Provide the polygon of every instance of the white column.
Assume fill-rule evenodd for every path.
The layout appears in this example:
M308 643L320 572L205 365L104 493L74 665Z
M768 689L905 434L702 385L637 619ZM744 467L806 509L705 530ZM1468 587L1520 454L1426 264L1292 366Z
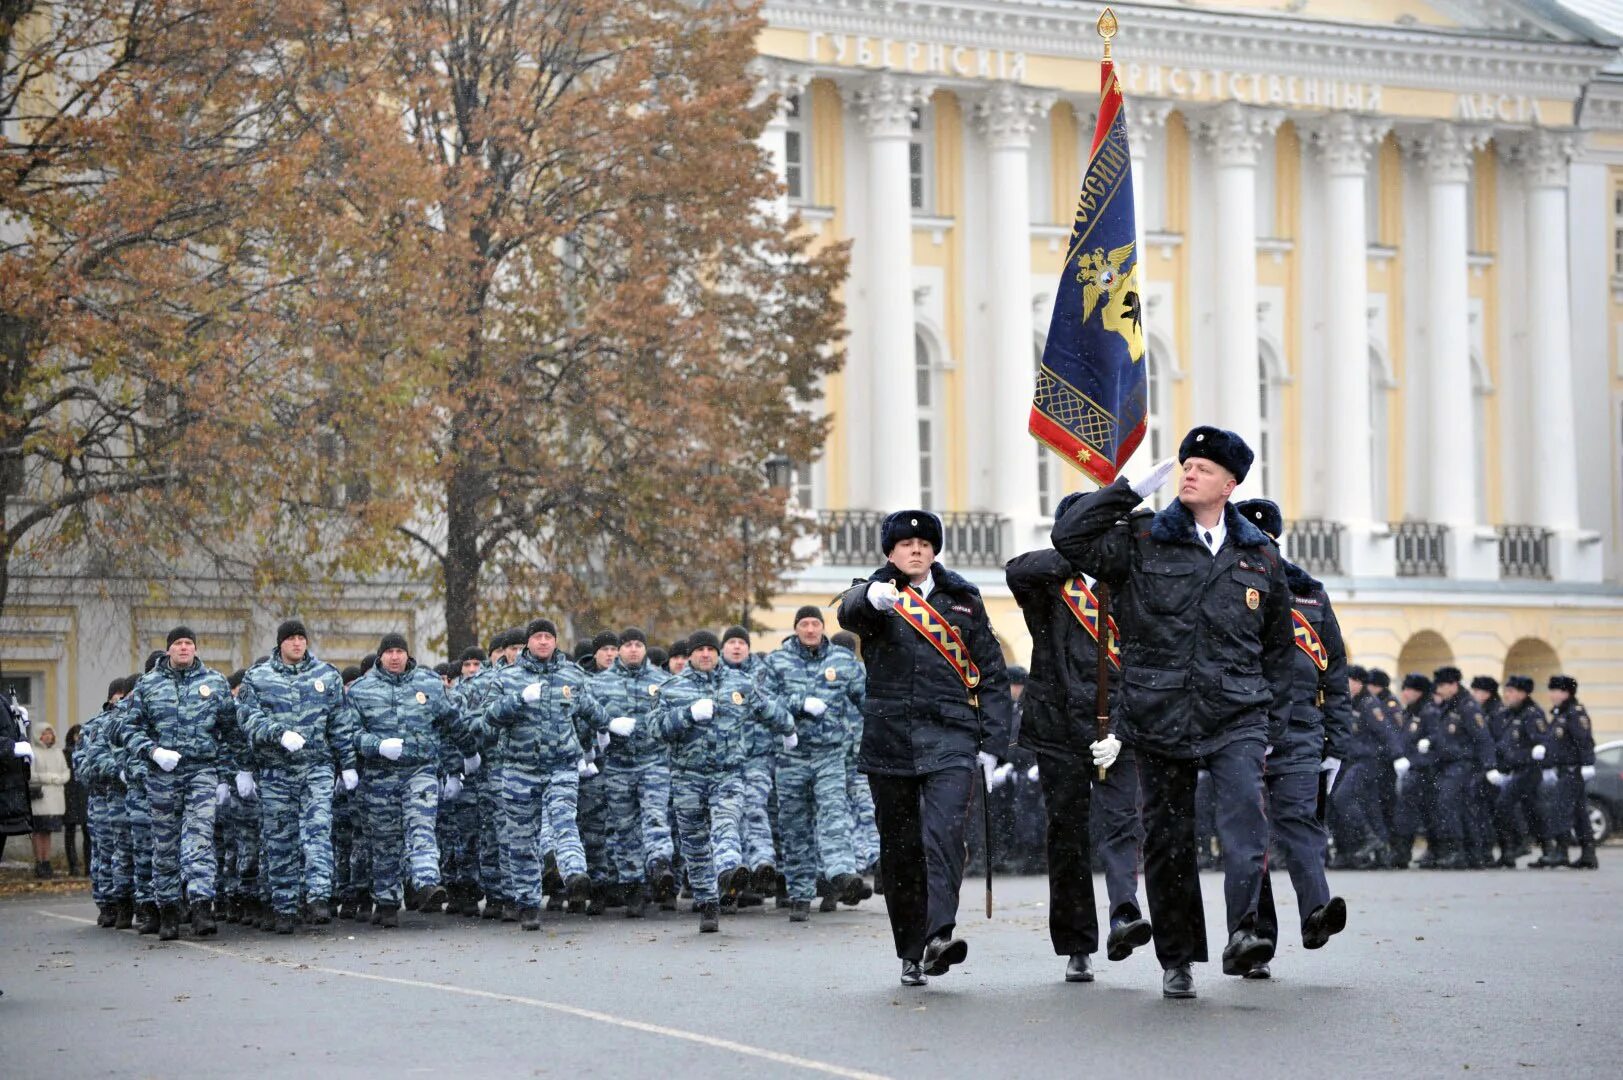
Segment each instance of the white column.
M888 511L915 507L920 497L919 442L915 372L915 329L911 263L912 217L909 182L909 151L911 110L925 102L929 91L923 85L883 73L850 88L850 99L867 140L869 226L856 242L865 272L869 331L867 344L871 414L851 421L870 425L872 445L870 462L853 464L871 471L871 509Z
M1150 219L1145 191L1150 150L1164 137L1165 126L1172 108L1171 102L1153 99L1135 98L1125 100L1135 215L1135 253L1139 267L1140 311L1143 334L1147 349L1151 329L1150 306L1147 267L1150 256L1146 241L1146 224ZM1147 436L1121 470L1128 473L1151 464L1153 449ZM1093 134L1092 117L1082 120L1078 109L1079 122L1086 128L1081 135L1084 147L1090 147ZM1161 373L1165 379L1168 358L1160 357ZM1163 386L1170 389L1170 381L1163 381ZM1169 431L1167 437L1178 438L1182 433L1174 436ZM1171 404L1163 400L1163 408Z
M1228 102L1206 113L1199 130L1210 150L1214 166L1215 188L1214 343L1217 362L1218 416L1196 418L1196 422L1215 424L1238 433L1254 451L1260 451L1261 417L1259 394L1259 343L1257 319L1255 171L1263 139L1271 139L1284 114Z
M1366 310L1368 292L1366 210L1367 173L1372 151L1389 128L1387 122L1343 113L1332 114L1311 130L1312 143L1324 162L1326 177L1324 213L1326 262L1324 266L1326 387L1330 445L1336 447L1334 477L1326 492L1327 517L1345 527L1341 569L1349 576L1393 576L1395 563L1386 525L1375 516L1370 458L1365 449L1370 445L1369 334Z
M1559 581L1600 581L1602 570L1600 545L1580 530L1569 267L1568 196L1569 168L1575 145L1571 134L1536 129L1513 148L1513 160L1520 165L1528 187L1527 240L1527 304L1535 330L1529 343L1530 366L1528 423L1532 425L1533 524L1556 532L1550 553L1552 578Z
M1418 315L1426 321L1427 343L1424 359L1428 391L1427 414L1424 422L1429 470L1429 520L1449 527L1448 572L1454 578L1481 579L1497 577L1497 544L1490 531L1482 528L1476 505L1475 412L1470 359L1469 326L1467 187L1473 155L1485 142L1486 133L1440 122L1407 140L1408 149L1419 158L1428 189L1426 310Z
M789 99L803 91L806 84L805 73L773 61L758 60L752 64L752 74L756 76L758 97L763 100L775 94L779 97L777 106L760 136L759 143L769 160L774 175L781 187L770 208L780 220L786 220L789 213L787 186L787 144Z
M1052 98L1024 91L1012 84L1000 83L975 102L973 117L987 144L989 257L986 269L989 304L993 478L991 509L1006 519L1005 550L1015 554L1032 548L1038 542L1037 525L1039 519L1038 444L1027 431L1035 381L1030 228L1029 153L1033 126L1046 115Z

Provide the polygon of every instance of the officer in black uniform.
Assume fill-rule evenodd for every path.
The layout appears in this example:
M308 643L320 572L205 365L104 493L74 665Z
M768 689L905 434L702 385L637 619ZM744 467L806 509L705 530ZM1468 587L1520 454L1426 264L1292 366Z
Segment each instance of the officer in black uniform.
M1580 849L1579 858L1565 864L1572 868L1595 869L1599 866L1589 820L1584 784L1595 775L1595 747L1590 719L1585 708L1577 699L1578 683L1572 676L1558 674L1550 677L1548 685L1552 701L1548 729L1540 746L1546 751L1543 755L1536 754L1545 770L1554 770L1550 807L1550 833L1564 860L1569 828Z
M1436 797L1436 767L1421 747L1429 751L1430 743L1424 728L1432 686L1431 680L1422 673L1412 672L1405 676L1400 689L1403 753L1393 764L1398 780L1398 792L1394 820L1390 866L1395 869L1408 869L1417 833L1424 833L1428 840L1428 850L1418 864L1427 869L1436 859L1434 813Z
M1380 777L1383 769L1390 770L1390 762L1401 754L1401 748L1386 721L1384 703L1369 690L1369 672L1360 665L1348 665L1347 674L1351 716L1347 752L1339 782L1332 793L1332 828L1336 853L1331 869L1373 869L1385 865L1388 831L1380 800Z
M1497 829L1494 811L1496 788L1492 778L1502 775L1498 767L1497 747L1504 728L1504 707L1498 680L1489 675L1477 675L1471 679L1470 691L1486 722L1485 744L1482 751L1489 763L1487 770L1474 787L1469 808L1469 832L1473 839L1473 855L1483 867L1501 865L1494 857L1493 849L1496 838L1500 843L1501 855L1516 848L1517 838L1512 836L1508 849Z
M1491 777L1498 789L1495 812L1501 843L1500 867L1516 868L1517 848L1505 846L1508 837L1525 835L1545 840L1543 859L1529 864L1529 869L1563 864L1565 855L1556 856L1553 842L1545 839L1551 835L1544 824L1545 816L1540 798L1541 768L1532 756L1536 745L1541 742L1547 729L1546 714L1532 697L1535 687L1533 680L1526 675L1511 675L1506 680L1503 692L1502 729L1496 745L1498 777Z
M1282 852L1296 895L1304 948L1319 949L1346 926L1346 902L1331 895L1325 872L1327 841L1323 811L1349 750L1351 716L1345 647L1336 616L1321 583L1280 555L1289 589L1295 647L1286 677L1290 706L1286 725L1270 731L1265 767L1267 813L1272 843ZM1268 499L1251 499L1237 505L1238 513L1276 541L1283 532L1282 511ZM1277 944L1278 926L1270 874L1265 867L1257 923L1258 933ZM1244 970L1226 961L1223 972L1257 980L1271 977L1266 962Z
M1462 674L1458 668L1450 665L1436 669L1433 675L1432 707L1427 711L1422 736L1417 745L1421 758L1435 763L1437 782L1434 833L1428 833L1428 846L1437 852L1431 868L1443 870L1474 869L1482 868L1475 858L1469 808L1478 781L1493 767L1491 744L1485 752L1486 721L1473 698L1461 692Z
M844 593L837 613L842 626L858 634L868 677L859 767L868 777L879 829L884 893L904 985L923 985L926 976L943 974L967 957L967 943L954 935L964 860L964 826L976 765L987 780L1006 754L1011 705L1004 662L977 587L934 560L944 544L941 521L925 510L889 514L882 525L881 542L888 563ZM911 610L937 631L928 637L903 615Z
M1137 764L1131 751L1123 751L1100 782L1092 763L1092 745L1099 741L1097 726L1098 647L1093 633L1078 616L1078 608L1097 625L1097 608L1082 590L1093 588L1060 553L1051 548L1021 554L1006 564L1006 578L1032 639L1032 668L1025 696L1019 743L1036 754L1047 820L1050 938L1056 954L1067 957L1066 982L1093 982L1092 954L1099 948L1099 924L1093 888L1091 840L1097 825L1110 905L1110 931L1107 948L1111 961L1120 961L1151 940L1151 924L1142 917L1137 900L1137 872L1143 833L1139 805ZM1111 699L1119 690L1119 663L1108 666ZM1060 502L1055 517L1061 519L1081 495L1072 493Z
M1071 565L1106 582L1123 639L1123 684L1113 717L1116 733L1137 752L1144 803L1146 887L1165 997L1194 997L1191 963L1206 961L1206 936L1195 843L1196 769L1203 760L1212 775L1224 864L1229 941L1222 954L1227 965L1242 974L1272 958L1273 944L1258 933L1257 922L1268 829L1263 807L1264 751L1271 731L1283 731L1289 710L1288 682L1293 645L1290 597L1282 563L1270 538L1230 507L1228 499L1251 465L1253 453L1237 434L1204 425L1187 433L1178 450L1184 468L1178 498L1157 514L1133 509L1169 478L1173 464L1166 460L1132 483L1125 479L1079 499L1053 527L1053 544Z
M1391 676L1383 668L1370 667L1368 686L1371 695L1382 705L1382 714L1393 741L1399 749L1383 766L1377 768L1380 805L1388 836L1392 835L1395 826L1398 803L1398 780L1395 762L1401 756L1404 727L1403 706L1391 689ZM1386 864L1390 864L1390 846L1389 842Z

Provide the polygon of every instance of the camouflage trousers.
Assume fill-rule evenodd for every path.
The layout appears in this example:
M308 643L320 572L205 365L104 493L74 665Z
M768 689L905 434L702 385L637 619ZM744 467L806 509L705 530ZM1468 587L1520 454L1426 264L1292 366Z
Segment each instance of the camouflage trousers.
M858 869L865 869L879 860L880 844L873 799L867 777L857 770L855 755L848 753L845 760L846 786L853 829L853 848Z
M611 855L614 866L614 880L623 884L644 881L649 863L658 858L672 860L674 853L668 813L671 796L671 772L668 763L656 761L636 765L608 764L603 775L611 833Z
M739 773L740 793L735 815L730 815L722 830L737 844L744 865L752 869L765 864L776 864L776 858L772 830L771 806L773 797L773 777L775 759L769 755L747 758Z
M852 843L853 831L845 771L845 753L842 746L830 749L787 752L778 759L776 778L784 872L790 899L809 901L815 897L819 869L828 878L855 872L858 866Z
M577 814L577 823L590 877L594 884L605 885L615 881L615 872L610 850L611 842L608 805L605 781L600 771L597 776L580 778Z
M218 835L221 848L218 891L220 895L248 899L257 897L260 883L261 863L259 852L260 842L260 809L256 800L244 801L233 791L226 803L217 809Z
M154 899L161 904L178 904L184 896L193 902L214 899L216 882L215 837L217 771L213 765L182 767L168 773L156 769L147 776L146 787L151 816L152 871Z
M522 907L541 906L542 822L550 826L559 871L566 879L588 871L576 819L580 779L574 763L548 772L507 764L503 765L501 782L505 822L503 837L515 901Z
M674 812L688 879L696 901L702 903L718 901L718 875L731 872L743 863L738 845L736 823L741 814L743 777L736 770L713 774L673 768L671 778ZM727 827L728 822L735 823L730 831Z
M371 854L372 896L375 903L397 907L401 904L403 867L408 871L413 886L422 888L439 884L439 856L435 833L439 787L435 764L401 765L383 763L370 766L360 786L367 821L366 828Z
M366 837L364 807L360 788L348 793L338 783L333 804L334 899L346 902L356 901L361 893L370 893L371 871L370 849Z
M92 838L89 869L92 881L93 898L99 903L114 902L133 897L133 856L125 791L92 792L88 800L89 826Z
M436 827L440 852L442 884L458 886L474 886L479 878L479 831L478 810L474 793L465 785L455 800L441 801Z
M153 857L150 803L144 777L128 784L126 792L126 818L129 830L131 857L132 891L137 903L153 902L155 898L153 887Z
M278 914L297 914L302 883L304 897L311 901L328 901L333 893L332 805L335 778L329 760L295 767L260 768L256 774L259 791L261 848L264 854L273 910Z
M483 768L465 781L465 792L471 788L478 818L478 882L486 898L500 901L514 899L507 861L506 849L501 842L501 835L505 831L500 766L486 761Z

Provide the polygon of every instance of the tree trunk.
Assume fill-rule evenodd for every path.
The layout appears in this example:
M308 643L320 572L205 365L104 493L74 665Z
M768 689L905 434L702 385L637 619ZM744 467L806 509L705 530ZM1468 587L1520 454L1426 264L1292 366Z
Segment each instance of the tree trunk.
M480 576L483 562L479 555L480 523L478 519L474 478L462 469L453 469L447 492L447 530L445 556L443 564L447 654L453 660L466 648L478 643L478 619Z

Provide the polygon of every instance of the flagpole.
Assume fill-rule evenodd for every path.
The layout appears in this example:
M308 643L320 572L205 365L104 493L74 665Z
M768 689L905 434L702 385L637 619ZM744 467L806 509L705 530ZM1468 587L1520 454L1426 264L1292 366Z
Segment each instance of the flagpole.
M1095 590L1098 621L1096 639L1097 650L1096 701L1096 739L1102 742L1109 734L1109 653L1111 640L1110 631L1110 589L1103 580L1097 580ZM1112 39L1118 31L1118 24L1112 9L1107 6L1098 18L1095 30L1104 41L1102 63L1113 64ZM1097 779L1101 782L1106 780L1107 769L1101 766L1097 771Z

